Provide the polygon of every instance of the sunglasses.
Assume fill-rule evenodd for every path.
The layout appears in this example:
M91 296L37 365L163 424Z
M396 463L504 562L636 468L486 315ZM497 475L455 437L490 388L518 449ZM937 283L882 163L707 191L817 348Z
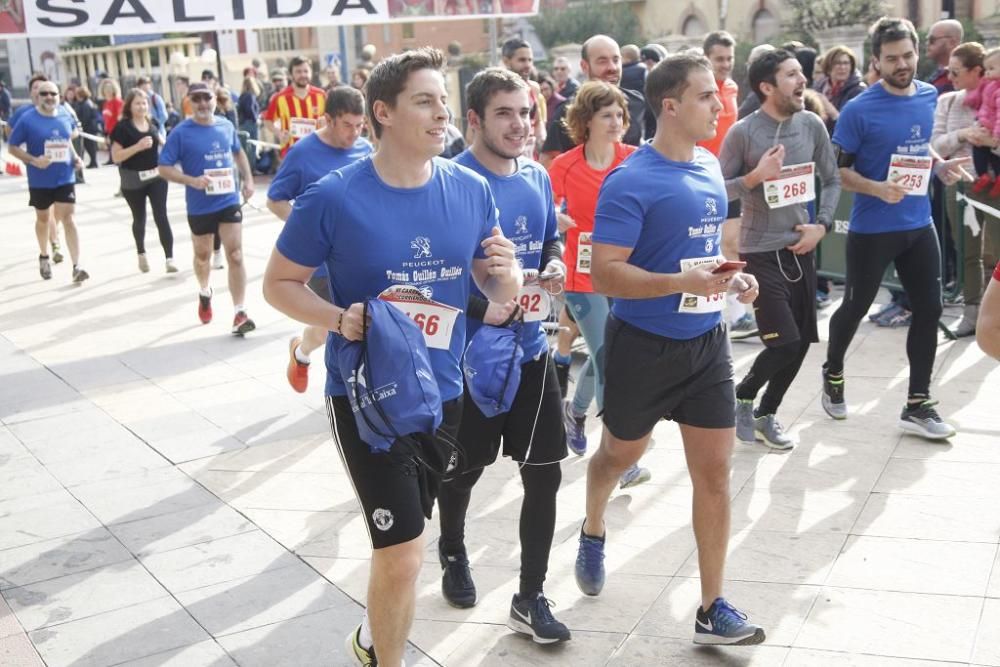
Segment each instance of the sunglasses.
M41 91L37 94L40 96L47 97L56 97L60 94L58 92L46 91Z

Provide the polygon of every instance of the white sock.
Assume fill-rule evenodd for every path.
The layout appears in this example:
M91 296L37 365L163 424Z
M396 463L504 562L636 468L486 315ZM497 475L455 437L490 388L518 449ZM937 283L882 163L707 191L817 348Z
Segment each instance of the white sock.
M366 610L363 616L359 636L359 643L363 648L370 649L373 645L373 640L369 623L369 618Z
M310 357L301 350L301 345L296 346L294 353L296 359L299 363L308 365L310 362Z
M213 293L212 289L213 288L209 287L208 288L200 289L199 291L199 295L202 296L207 297L211 297Z
M234 306L234 310L236 314L237 313L245 312L245 308L243 304L238 304Z

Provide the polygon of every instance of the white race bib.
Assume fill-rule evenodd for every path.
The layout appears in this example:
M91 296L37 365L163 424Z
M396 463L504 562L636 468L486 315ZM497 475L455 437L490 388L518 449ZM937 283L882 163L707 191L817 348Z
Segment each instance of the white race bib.
M547 319L551 312L551 297L547 291L538 284L538 272L534 270L524 270L525 282L517 297L517 302L522 311L524 322L540 321Z
M158 177L159 173L157 167L152 169L139 171L138 174L140 181L148 181Z
M462 310L425 298L416 287L405 285L389 287L379 295L380 299L396 307L415 323L422 332L426 346L430 349L449 349L456 319Z
M577 245L576 268L577 272L584 274L591 274L591 269L593 249L591 240L592 232L580 232L578 238Z
M902 186L907 189L907 196L927 196L933 161L930 156L908 156L893 154L890 161L888 180Z
M726 292L712 294L710 298L682 292L678 309L678 313L697 314L703 314L723 311L726 305ZM698 266L725 260L721 257L705 257L705 258L680 259L680 268L682 272L686 271Z
M765 198L769 207L773 209L799 203L803 203L815 200L815 162L784 166L778 178L764 181Z
M316 131L317 123L316 119L298 118L290 118L290 135L297 140L308 136Z
M50 159L51 163L61 163L70 162L71 153L69 140L60 139L58 140L46 140L44 143L44 156Z
M219 195L235 193L235 181L233 167L224 167L226 168L206 169L203 174L208 177L210 182L205 190L206 194L211 195Z

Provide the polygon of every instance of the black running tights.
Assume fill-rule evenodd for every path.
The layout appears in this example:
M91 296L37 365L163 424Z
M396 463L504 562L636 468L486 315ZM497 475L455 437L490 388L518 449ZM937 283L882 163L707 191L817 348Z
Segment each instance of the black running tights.
M520 470L524 491L521 508L519 533L521 549L520 595L524 596L542 592L556 523L556 495L561 482L561 469L558 462L544 465L523 465ZM442 539L441 546L446 554L465 553L465 522L472 489L484 470L480 469L460 475L442 483L438 499Z
M736 387L736 395L738 399L753 400L766 382L767 388L756 411L760 415L775 414L792 382L797 375L810 346L810 342L806 340L792 342L787 344L773 347L766 347L756 358L749 372Z
M160 242L166 258L173 258L173 237L167 214L167 202L168 182L161 178L156 178L151 180L138 189L123 190L122 194L131 209L132 217L132 231L138 254L145 254L146 200L150 202Z
M937 236L932 224L915 230L869 234L849 233L846 248L846 282L843 302L831 318L827 356L827 369L836 375L843 372L845 355L861 321L874 301L887 266L894 260L897 274L911 304L912 319L907 336L906 349L910 367L909 396L928 396L937 344L937 328L942 313L941 258Z

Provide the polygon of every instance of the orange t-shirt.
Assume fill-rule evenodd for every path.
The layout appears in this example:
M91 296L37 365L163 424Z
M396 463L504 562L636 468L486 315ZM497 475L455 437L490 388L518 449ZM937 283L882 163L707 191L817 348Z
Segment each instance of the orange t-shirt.
M718 118L717 132L714 138L697 143L718 157L725 137L729 130L738 121L738 85L730 79L724 82L716 81L719 89L719 95L723 108L720 112Z
M272 96L267 109L262 116L265 120L274 121L279 121L281 129L286 131L290 130L292 118L308 119L317 120L323 116L325 110L326 96L322 89L309 85L306 96L301 99L295 95L294 86L289 86L280 92ZM290 136L283 146L281 153L283 157L292 145L302 137Z
M594 219L600 187L608 174L638 148L635 146L619 143L615 146L615 156L610 166L603 170L593 169L586 161L583 143L555 158L549 167L553 193L557 209L564 199L566 203L566 213L578 226L567 229L564 259L567 269L565 290L572 292L593 292L590 274L578 272L577 258L581 232L591 234L594 227Z

